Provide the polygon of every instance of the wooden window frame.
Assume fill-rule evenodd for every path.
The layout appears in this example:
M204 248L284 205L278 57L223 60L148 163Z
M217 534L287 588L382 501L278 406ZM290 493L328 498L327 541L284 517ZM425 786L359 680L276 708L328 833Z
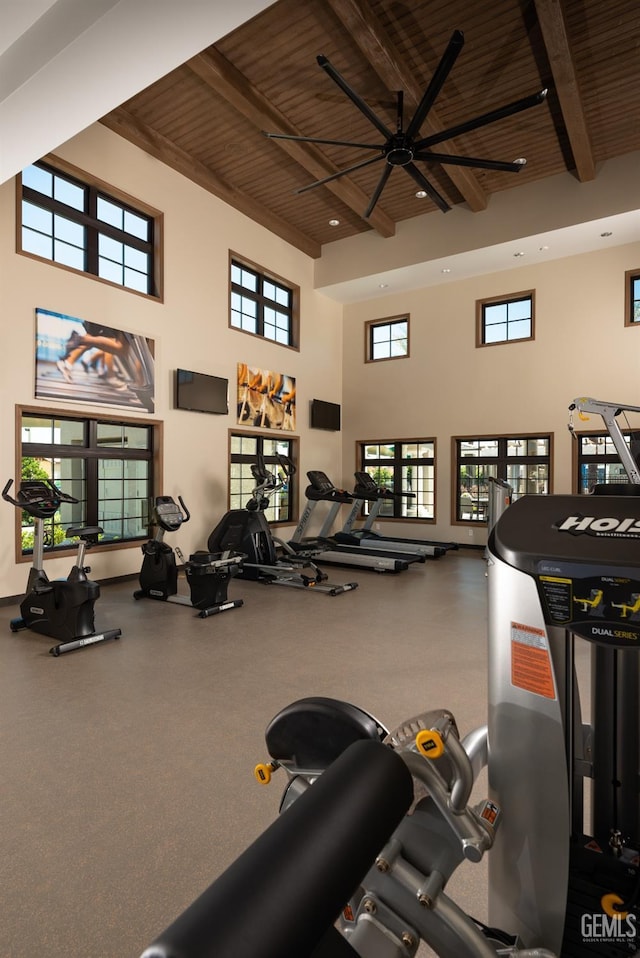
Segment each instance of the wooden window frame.
M633 285L636 280L640 281L640 267L639 269L629 270L625 272L625 327L640 327L640 317L634 320L633 315L633 306L635 301L632 292Z
M507 345L535 341L535 289L530 289L513 293L476 300L476 348L482 348ZM524 300L529 298L531 302L531 331L529 336L515 339L506 339L489 343L485 342L485 319L484 314L486 306L493 306L503 304L507 305ZM508 318L507 320L507 331L508 329Z
M75 413L70 410L51 410L41 406L15 405L15 483L19 485L23 458L22 421L24 415L40 417L44 419L64 419L87 423L110 423L131 426L143 426L151 428L152 442L151 456L147 457L150 463L151 475L149 490L151 500L161 492L163 480L163 422L140 417L129 417L104 413ZM140 548L141 543L151 537L151 523L144 535L135 538L99 543L92 547L92 552L114 551L120 549ZM15 558L17 563L32 561L32 552L23 553L21 538L21 510L15 509ZM76 458L85 460L103 458L144 458L139 456L116 456L116 449L105 446L103 455L99 456L94 449L83 446L77 453ZM77 552L77 547L45 548L44 557L73 556ZM96 512L90 512L86 519L89 525L98 524ZM90 508L97 508L97 498Z
M433 444L433 457L411 460L409 464L429 464L433 470L433 517L407 516L402 515L402 500L393 501L393 507L394 515L390 516L378 514L376 521L416 523L435 525L437 521L437 441L435 437L380 439L360 440L356 442L356 454L357 470L366 471L368 466L383 462L394 474L394 491L398 488L396 484L396 476L400 477L400 488L402 492L402 468L409 460L401 456L401 447L406 445L426 443ZM366 447L370 445L394 445L394 459L374 460L365 458ZM365 502L363 515L367 514L367 507Z
M365 340L365 363L376 363L407 359L410 358L410 313L392 316L366 321L364 326ZM392 326L405 321L407 325L407 349L404 355L374 358L373 355L373 344L372 339L373 329L383 326Z
M300 352L300 287L289 280L229 249L228 281L229 287L228 295L229 307L228 327L232 330L271 343L279 347ZM273 282L289 291L291 295L291 304L288 312L290 320L289 336L290 342L285 344L265 335L260 331L253 332L239 327L232 323L232 293L237 292L241 295L254 300L258 306L258 313L257 324L260 330L263 325L260 315L265 299L260 292L253 295L243 288L236 289L232 281L232 265L243 267L256 274L261 286L264 281Z
M251 438L260 441L268 440L275 441L281 440L289 442L293 454L291 458L296 470L290 478L289 485L289 516L285 519L267 520L270 527L274 527L282 525L293 525L297 523L299 516L298 502L299 498L299 489L297 468L299 463L300 451L300 442L299 437L288 433L282 436L272 431L251 431L240 428L229 428L228 433L228 454L227 458L228 466L227 509L238 508L235 504L231 506L231 467L233 463L247 463L256 459L248 456L240 458L238 454L232 453L232 441L234 437ZM268 468L278 465L267 456L265 460ZM241 502L241 508L245 508L245 502Z
M163 215L160 211L52 154L48 154L34 164L67 178L88 191L90 208L84 213L30 190L26 196L21 173L16 176L16 252L26 257L93 280L147 299L163 302ZM22 249L22 200L28 200L45 209L63 214L69 220L87 228L87 261L83 270ZM150 265L149 278L149 292L144 292L97 275L97 240L98 232L121 241L124 236L128 245L142 248L149 256ZM148 242L139 240L98 219L95 208L98 195L149 221L152 235Z
M455 436L451 437L451 524L457 526L486 528L488 519L459 518L460 478L459 468L461 461L459 454L459 443L494 440L498 443L516 440L549 439L549 456L509 456L505 453L492 457L469 457L471 462L480 465L489 465L496 464L505 466L504 474L495 477L507 481L506 468L507 464L535 464L544 461L548 466L548 492L539 495L552 494L553 488L554 433L549 432L494 434Z

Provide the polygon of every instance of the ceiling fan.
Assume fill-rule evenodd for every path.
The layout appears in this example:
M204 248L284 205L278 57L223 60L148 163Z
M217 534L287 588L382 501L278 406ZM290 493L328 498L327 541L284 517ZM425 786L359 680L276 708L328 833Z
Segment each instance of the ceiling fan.
M415 164L417 162L447 164L518 173L527 162L524 158L506 162L433 152L432 146L542 103L548 94L546 89L427 137L420 136L420 128L427 117L464 44L463 32L456 30L452 35L445 51L419 104L406 129L403 116L403 91L397 92L397 115L395 132L389 129L349 85L326 57L321 55L316 58L320 66L382 135L385 139L383 143L374 144L264 132L269 138L358 148L371 151L376 151L376 155L294 191L300 194L368 166L384 160L385 166L364 215L367 219L374 209L394 167L403 168L442 211L447 212L452 208Z

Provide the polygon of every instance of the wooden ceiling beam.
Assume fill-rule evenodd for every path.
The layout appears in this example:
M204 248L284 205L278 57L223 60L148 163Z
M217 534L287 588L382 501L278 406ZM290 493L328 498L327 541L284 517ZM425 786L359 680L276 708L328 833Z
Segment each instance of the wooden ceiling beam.
M421 100L424 92L408 69L397 49L385 34L381 23L369 5L357 0L325 0L329 5L385 85L391 91L403 90L405 98L417 106ZM473 172L468 168L443 165L442 168L474 213L487 209L487 195ZM420 130L424 136L442 132L445 128L432 107ZM450 142L438 144L438 152L451 154L458 152Z
M559 0L535 0L535 7L564 122L575 163L578 179L582 182L595 179L595 164L585 116L561 7Z
M250 84L244 75L212 46L204 52L193 57L186 64L204 83L221 96L260 130L297 136L304 135L264 96ZM283 150L317 180L339 172L339 168L332 164L316 145L292 141L273 139L272 143ZM342 202L362 218L370 199L347 175L324 185ZM384 237L392 237L395 233L395 222L381 209L377 207L365 222Z
M127 140L200 186L311 257L320 258L322 246L241 191L231 186L204 164L198 161L167 138L139 120L120 106L101 119L101 123Z

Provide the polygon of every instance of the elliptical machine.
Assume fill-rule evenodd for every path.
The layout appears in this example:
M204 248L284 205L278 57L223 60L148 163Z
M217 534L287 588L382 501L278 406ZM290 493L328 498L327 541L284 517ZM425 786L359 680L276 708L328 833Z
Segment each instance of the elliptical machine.
M66 579L49 580L43 568L44 538L44 519L53 517L63 503L77 504L79 500L63 492L50 480L22 480L16 499L8 493L14 480L8 480L2 492L2 498L19 509L24 510L34 518L34 541L32 566L29 572L26 593L20 605L21 616L10 621L10 627L13 632L28 629L62 641L48 651L54 656L106 640L120 638L121 632L119 628L96 633L94 625L94 604L100 594L99 584L86 578L90 568L84 565L86 551L96 543L103 530L97 526L84 526L70 527L65 531L68 537L78 538L78 550L75 563Z
M251 464L251 471L256 483L245 509L233 509L226 513L208 538L208 548L213 551L217 550L236 549L247 555L240 576L244 578L297 588L305 588L335 596L357 588L357 582L336 584L327 582L327 577L313 561L313 554L299 555L284 541L273 536L264 514L269 505L270 496L284 485L295 473L295 467L289 458L278 456L281 472L279 479L265 467L264 458L260 455L256 463ZM283 552L282 558L278 554L278 548Z
M182 562L183 556L179 549L175 550L164 541L165 533L177 532L183 524L189 521L190 515L182 497L178 496L179 506L171 496L160 496L155 498L152 521L157 528L155 536L142 545L143 562L139 577L140 589L133 593L135 599L147 598L181 604L197 609L200 619L243 606L243 599L227 599L228 581L239 572L244 558L244 554L232 551L214 552L199 551L190 556L189 561L184 564L186 576L190 589L190 596L178 594L176 552Z

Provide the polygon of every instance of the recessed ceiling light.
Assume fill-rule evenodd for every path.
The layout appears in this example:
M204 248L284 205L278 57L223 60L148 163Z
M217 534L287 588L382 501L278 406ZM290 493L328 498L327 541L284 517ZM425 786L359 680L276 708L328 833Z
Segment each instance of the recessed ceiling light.
M380 289L383 289L388 288L388 284L384 283L380 283L379 286Z
M446 267L441 269L441 273L444 274L448 274L451 272L451 268L448 268Z
M545 251L549 249L549 247L548 245L544 245L539 247L539 251Z
M336 227L336 226L340 225L340 221L337 219L330 219L328 224L332 227Z
M525 254L525 252L523 251L518 251L513 254L515 258L523 257Z
M526 166L527 162L526 158L522 157L520 157L513 160L514 164L521 166Z
M614 234L611 233L613 232L607 231L606 231L599 234L604 238L609 237Z
M416 197L420 199L426 198L428 194L425 190L418 190L415 194Z

